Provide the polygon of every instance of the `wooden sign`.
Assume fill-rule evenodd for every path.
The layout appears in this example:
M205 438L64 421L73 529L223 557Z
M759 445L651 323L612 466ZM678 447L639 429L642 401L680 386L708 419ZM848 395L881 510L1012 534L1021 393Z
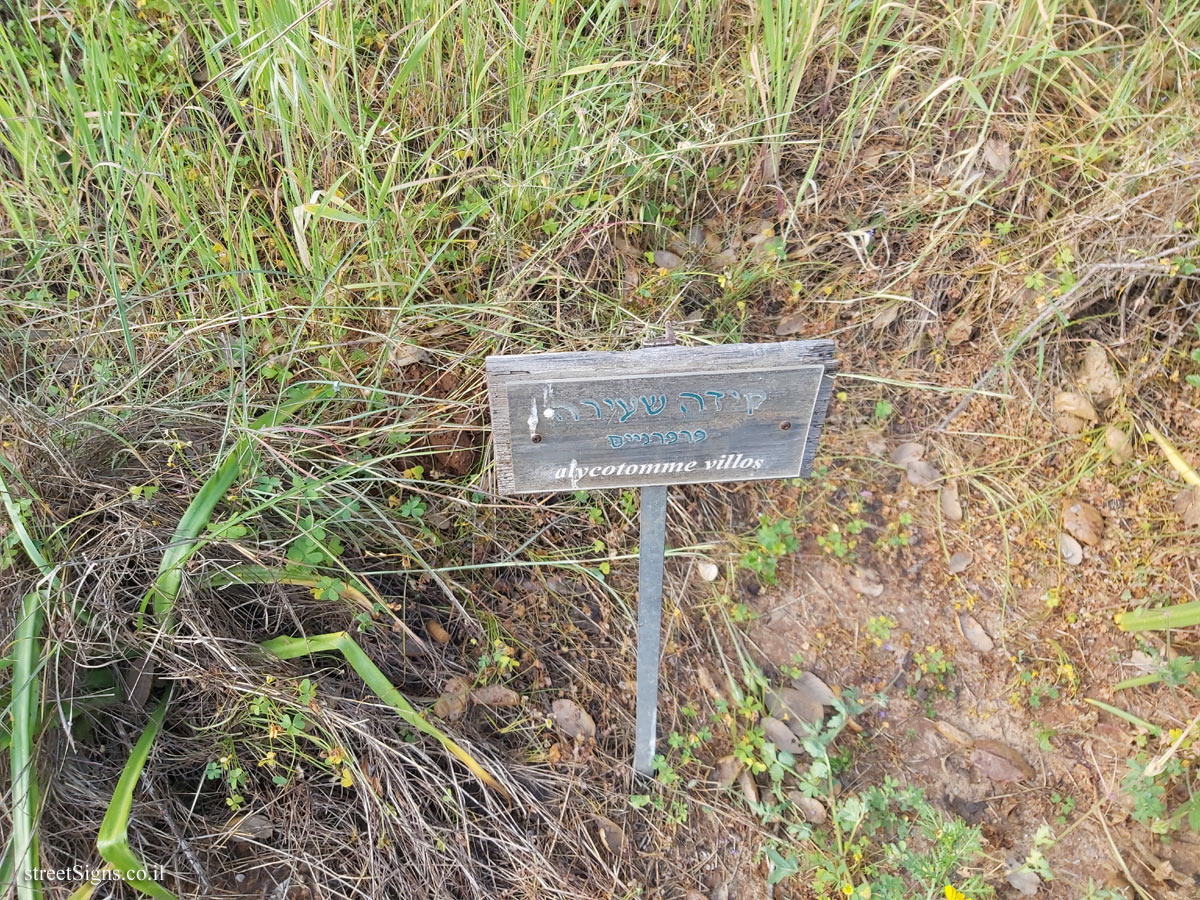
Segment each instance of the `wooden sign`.
M487 357L486 366L499 490L506 494L798 477L809 473L832 387L835 365L831 340L691 347L667 346L615 352L581 352Z
M487 357L486 366L499 490L505 494L629 487L641 488L639 563L635 773L652 777L656 742L658 674L661 645L661 603L668 484L797 477L809 473L832 389L835 365L831 340L695 347L659 346L630 351L557 353Z

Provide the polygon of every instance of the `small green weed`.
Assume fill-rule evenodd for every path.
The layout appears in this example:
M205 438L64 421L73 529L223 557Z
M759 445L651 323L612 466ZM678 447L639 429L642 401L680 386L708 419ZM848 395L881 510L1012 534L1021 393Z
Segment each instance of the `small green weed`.
M410 496L403 501L398 510L400 515L406 518L420 522L427 512L427 506L423 499L417 496Z
M301 766L326 772L332 781L344 787L354 786L354 776L346 751L333 743L315 727L308 713L318 710L317 687L311 678L304 678L295 687L295 700L282 703L266 693L251 696L246 707L248 728L241 737L228 736L223 739L218 756L207 764L204 775L205 781L222 781L226 795L225 805L236 812L247 802L246 794L264 789L266 782L250 776L257 771L278 789L287 786ZM253 759L256 763L248 770L241 758Z
M818 535L817 540L818 546L827 553L839 559L844 559L851 555L853 547L853 541L847 541L837 524L831 526L824 535Z
M876 547L883 551L892 551L909 546L912 539L911 527L913 520L912 514L906 511L900 513L894 522L889 522L886 527L885 533L879 536L875 542Z
M1089 878L1085 891L1079 900L1128 900L1127 896L1121 891L1117 889L1104 887L1097 885L1093 879Z
M1039 747L1044 752L1052 752L1054 748L1052 741L1058 734L1057 730L1052 727L1048 727L1033 719L1031 725L1036 735Z
M1025 860L1018 870L1032 872L1038 875L1043 881L1048 882L1054 879L1054 874L1043 852L1055 843L1056 837L1049 825L1043 823L1037 828L1033 838L1033 845Z
M757 614L747 603L740 601L735 601L728 595L722 595L721 600L728 611L729 616L732 621L737 624L745 624L757 618Z
M804 669L804 661L801 653L797 652L793 654L790 663L781 667L781 674L788 678L797 679L802 676Z
M772 864L770 879L775 884L792 875L802 875L822 900L853 898L891 900L939 896L952 884L976 900L993 896L982 876L968 871L983 858L980 830L939 812L918 788L903 786L890 776L855 793L836 793L833 782L851 761L846 750L833 752L848 716L864 709L849 695L821 731L802 742L812 763L802 768L792 756L768 743L763 747L770 785L757 812L765 818L781 818L785 837L770 843L764 852ZM814 799L829 810L826 824L812 826L799 811L801 802ZM790 775L798 787L785 789L783 775Z
M851 560L855 558L855 550L858 545L859 537L868 527L868 523L861 517L863 507L861 502L855 499L846 504L845 511L851 517L843 523L831 522L824 534L817 534L816 542L823 551L840 560Z
M881 614L868 620L866 627L867 633L876 647L880 647L891 639L892 630L898 627L898 622L886 615Z
M205 780L224 780L227 796L225 802L229 809L236 811L240 809L245 802L245 798L240 792L245 783L246 774L243 768L237 764L236 756L232 752L223 755L207 764L205 771Z
M1009 700L1014 707L1026 706L1031 710L1040 710L1046 703L1059 700L1064 692L1068 695L1073 695L1078 686L1078 677L1072 664L1066 660L1066 655L1059 649L1060 660L1056 666L1052 661L1048 667L1040 666L1026 666L1024 651L1019 652L1014 659L1014 663L1018 668L1014 690L1010 693Z
M680 825L686 822L688 813L686 802L677 796L669 798L661 792L651 794L635 794L630 796L630 805L636 809L652 807L663 815L668 824Z
M776 830L762 851L770 865L769 881L774 885L793 876L802 877L822 900L882 898L889 900L939 896L953 883L977 900L993 896L981 874L970 870L983 859L980 831L938 811L916 787L904 787L892 777L854 792L839 792L835 784L851 770L855 751L861 749L864 740L846 730L847 721L872 706L886 707L887 697L878 694L864 705L852 691L845 692L824 724L800 740L806 756L798 757L767 740L759 723L766 712L765 696L770 683L759 669L743 660L743 683L731 685L731 701L719 701L712 722L718 735L728 727L734 756L758 782L758 802L747 801L753 813ZM672 765L655 760L660 783L680 783L697 764L695 751L712 739L713 729L696 729L692 733L672 735L668 742ZM803 811L815 803L827 811L826 822L814 826ZM933 654L927 661L934 671L940 666ZM634 799L644 805L654 801L648 795Z
M504 680L516 671L520 664L513 648L500 637L493 640L491 650L480 655L477 664L477 683L483 685Z
M585 514L593 525L598 525L604 521L604 512L600 505L596 502L588 491L579 490L574 492L573 497L577 503L584 507Z
M1055 808L1056 814L1056 820L1058 824L1065 825L1075 808L1076 804L1075 798L1061 794L1056 791L1051 794L1050 799Z
M786 519L771 520L762 516L752 544L743 553L739 561L742 567L752 572L764 583L774 585L777 579L777 567L780 559L798 549L798 544L791 521Z
M955 665L949 660L944 651L934 645L928 645L924 649L914 652L913 661L917 671L905 690L910 696L921 700L926 716L930 718L934 717L933 703L938 699L947 696L951 693L950 683L956 673Z
M1191 373L1186 375L1185 379L1188 384L1194 387L1200 388L1200 374ZM1196 347L1190 353L1189 357L1192 363L1200 365L1200 347ZM1197 336L1200 337L1200 325L1197 325Z
M1134 820L1148 825L1153 833L1166 837L1184 827L1200 833L1200 784L1193 770L1194 766L1192 759L1175 754L1155 773L1148 774L1151 758L1144 750L1127 762L1128 771L1122 781L1122 788L1133 800L1132 816ZM1192 746L1191 740L1185 740L1182 745Z
M1195 772L1200 745L1195 734L1177 728L1163 729L1108 706L1104 707L1140 728L1135 740L1141 750L1127 762L1127 771L1121 786L1133 801L1132 815L1135 820L1149 825L1151 831L1165 837L1185 827L1200 833L1200 779ZM1159 664L1149 672L1114 685L1116 691L1159 683L1191 693L1200 693L1200 685L1196 684L1200 665L1196 659L1186 654L1178 654L1166 659L1157 649L1147 647ZM1161 754L1153 757L1148 749L1150 741L1156 739L1162 744Z

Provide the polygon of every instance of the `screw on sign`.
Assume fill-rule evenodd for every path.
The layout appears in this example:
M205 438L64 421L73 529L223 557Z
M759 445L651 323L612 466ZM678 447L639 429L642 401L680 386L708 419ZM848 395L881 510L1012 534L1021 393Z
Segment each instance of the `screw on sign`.
M631 351L552 353L487 357L486 370L499 492L509 494L638 487L641 491L638 612L637 697L634 769L651 776L655 745L667 486L808 476L832 390L835 369L832 340L808 341L687 347L664 344Z

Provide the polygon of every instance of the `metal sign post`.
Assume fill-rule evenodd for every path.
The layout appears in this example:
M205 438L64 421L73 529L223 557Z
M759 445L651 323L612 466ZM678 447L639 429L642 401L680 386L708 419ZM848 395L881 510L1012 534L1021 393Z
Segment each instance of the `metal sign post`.
M832 388L835 365L831 340L694 347L655 346L633 351L557 353L487 357L486 366L498 489L509 494L639 487L641 491L638 617L635 772L651 776L655 748L667 485L800 477L809 473Z
M641 488L636 686L636 720L634 768L637 773L648 776L653 774L652 764L655 752L659 667L661 636L662 593L665 552L666 485Z

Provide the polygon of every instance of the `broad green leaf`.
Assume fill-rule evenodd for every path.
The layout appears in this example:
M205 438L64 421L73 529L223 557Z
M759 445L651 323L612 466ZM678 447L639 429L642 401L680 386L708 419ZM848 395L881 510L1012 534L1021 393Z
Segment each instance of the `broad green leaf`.
M39 717L40 689L39 679L40 663L39 643L43 604L47 595L43 592L31 592L26 594L20 609L15 635L13 680L11 708L12 728L9 748L12 806L12 834L10 844L17 874L34 869L37 858L37 802L38 790L34 768L34 738ZM16 884L18 900L31 900L42 896L40 884L19 876Z
M154 742L161 730L169 700L169 693L159 704L151 716L145 729L135 745L121 775L100 827L97 842L97 848L102 858L118 872L134 873L147 867L135 854L130 846L128 831L134 790L148 758ZM125 880L126 883L143 893L161 900L178 900L175 895L150 878L137 877Z

